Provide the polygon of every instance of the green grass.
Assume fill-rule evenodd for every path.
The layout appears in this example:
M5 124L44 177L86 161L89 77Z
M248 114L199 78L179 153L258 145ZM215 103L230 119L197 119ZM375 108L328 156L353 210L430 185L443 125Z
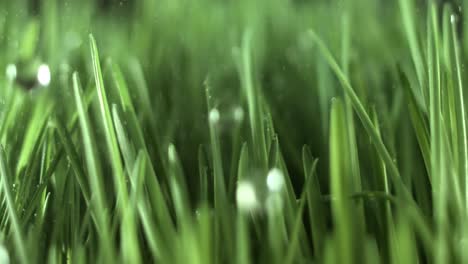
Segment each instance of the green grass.
M463 1L367 0L313 1L261 0L257 1L173 0L111 1L107 7L100 1L17 0L0 2L0 68L6 69L0 76L0 263L408 263L468 263L468 139L465 94L465 65L468 61L468 27L463 27L468 7ZM36 80L38 67L45 64L51 69L51 83L43 86Z

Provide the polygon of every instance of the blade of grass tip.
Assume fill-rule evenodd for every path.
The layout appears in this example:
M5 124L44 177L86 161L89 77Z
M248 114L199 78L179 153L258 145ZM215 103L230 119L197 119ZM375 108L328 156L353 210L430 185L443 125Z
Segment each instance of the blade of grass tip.
M127 127L129 130L129 134L134 136L129 138L133 138L136 149L144 148L147 152L148 151L141 128L135 110L134 106L131 99L129 89L120 68L117 64L113 63L111 65L112 74L115 85L117 87L124 113L127 113L126 121L129 123ZM144 112L150 109L148 105L143 111Z
M269 169L274 168L279 166L279 153L280 149L279 148L279 144L277 135L275 135L272 139L271 143L270 144L268 158L268 167Z
M212 156L214 179L213 178L214 187L214 205L217 218L215 222L215 241L215 247L219 247L217 239L223 238L226 243L231 243L229 239L226 239L230 236L231 224L232 221L229 217L228 210L229 206L223 170L222 155L218 128L220 117L220 113L217 108L212 108L209 112L209 118L210 139ZM224 257L219 254L219 250L215 249L215 254L217 254L215 261L219 261ZM230 250L232 246L225 246ZM208 92L207 94L207 100L208 98Z
M239 69L243 90L244 88L247 98L252 139L254 146L253 150L255 154L255 158L259 164L259 166L266 169L267 165L267 153L266 144L261 113L262 110L260 104L258 89L255 87L253 79L251 55L252 45L252 36L253 34L251 30L247 30L243 36L241 54L241 62L239 65Z
M304 146L302 151L303 167L306 182L309 177L313 177L312 182L309 189L307 194L308 204L309 219L312 235L312 239L314 250L314 256L320 261L323 256L323 248L326 236L326 220L323 216L325 211L326 211L322 203L321 198L321 193L320 186L317 175L314 172L314 161L311 154L310 147Z
M460 43L459 37L457 33L457 20L459 19L455 14L451 14L450 18L451 26L451 32L454 52L455 54L455 61L457 80L457 97L459 98L459 102L457 112L460 117L458 125L462 128L461 143L462 143L461 150L460 164L461 168L461 182L464 182L465 213L464 222L468 214L468 149L466 119L466 113L464 101L463 84L463 77L462 73ZM462 239L464 245L468 239L468 228L464 225ZM462 261L468 260L468 254L464 253L467 252L462 244L463 249L462 250Z
M441 177L439 168L441 167L441 163L439 155L441 147L440 136L440 114L441 116L440 107L440 91L438 63L438 51L437 42L435 34L437 31L432 23L431 25L429 20L435 16L432 12L428 18L428 37L427 53L429 85L429 99L430 122L429 120L430 130L431 162L431 170L436 177L436 181L434 186L439 187L441 182ZM431 11L435 8L431 5ZM434 58L434 52L436 52L435 59ZM438 79L433 79L435 75ZM436 72L434 72L434 68L436 68Z
M210 138L211 152L213 161L214 185L214 204L217 211L223 207L227 202L225 180L223 170L222 155L220 143L219 134L218 128L221 115L218 109L212 106L211 98L212 98L210 87L207 83L205 91L206 93L206 98L208 109L208 122L210 134Z
M133 79L135 86L133 87L138 101L142 111L141 112L149 123L151 132L154 136L152 138L147 140L147 142L153 142L155 146L155 151L160 155L157 157L165 157L166 152L162 145L160 138L161 132L156 122L160 119L161 106L160 105L164 103L161 99L161 95L159 89L152 91L158 93L156 98L157 104L151 104L148 87L145 78L141 64L137 59L131 59L128 64L128 68L130 75ZM120 85L120 92L128 88L124 78L116 78L116 81L119 81L118 85ZM166 163L161 160L158 160L161 164L164 170L167 172ZM145 145L148 152L154 150L152 149ZM133 114L130 121L135 122L134 114ZM155 106L160 111L154 111ZM118 72L119 68L115 68ZM143 146L138 146L136 147L140 148ZM121 73L119 77L122 77Z
M285 243L287 243L287 233L286 220L284 206L286 197L285 186L285 176L282 171L280 164L275 161L268 173L266 182L268 190L265 203L267 219L268 235L268 240L270 252L268 254L273 263L280 263L281 259L285 254ZM275 153L270 155L270 159L272 155L279 156L279 154ZM269 150L271 151L276 147L272 146ZM293 214L289 215L293 218ZM290 221L294 222L295 219Z
M306 205L307 199L307 194L309 189L310 191L310 186L313 181L313 177L309 177L306 181L303 189L299 199L299 205L297 210L295 214L295 222L290 234L289 242L286 254L283 263L288 264L295 263L295 257L297 257L296 253L298 252L299 248L300 236L301 238L300 232L302 228L303 214ZM318 160L316 159L313 163L311 170L311 174L315 173L316 167Z
M285 202L284 211L283 215L285 219L284 221L286 229L291 229L295 223L295 212L297 212L299 206L293 184L291 179L292 179L287 169L286 163L280 151L278 154L278 167L271 169L267 175L273 173L277 168L281 172L284 183L284 198L283 202ZM300 236L299 240L303 241L300 246L300 251L299 255L302 257L307 257L308 254L310 254L310 244L305 233L305 226L301 221L300 232Z
M160 247L163 243L153 220L150 216L149 208L148 208L146 200L143 195L143 186L147 165L148 159L144 151L140 150L138 154L134 163L132 174L132 178L134 179L132 186L133 194L132 201L133 199L133 207L136 204L137 209L140 216L140 220L142 224L143 228L143 232L145 236L148 241L150 251L155 261L157 260L161 261L164 259L162 251Z
M231 224L232 220L230 219L228 209L230 207L228 200L223 169L222 155L219 134L219 129L220 113L217 108L212 108L209 112L209 118L210 139L212 156L214 179L213 178L214 200L214 204L217 221L215 221L215 228L218 232L214 233L216 237L215 242L215 247L218 247L218 238L223 238L224 241L228 243L226 247L230 250L234 247L229 246L230 240L225 238L230 237ZM224 257L220 255L218 255L214 258L219 261ZM215 249L215 254L217 254L221 251ZM207 98L208 100L208 93Z
M348 96L346 94L345 99L346 118L350 156L351 171L353 180L354 192L362 192L362 187L359 162L359 156L356 139L356 131L354 121L354 113L352 109L352 105ZM341 66L345 76L349 76L349 61L351 42L351 36L350 31L351 19L349 13L350 6L349 1L345 1L345 6L342 17L342 41L341 45L342 51L341 56L342 62ZM358 217L361 218L356 222L362 223L363 229L365 226L364 207L360 203L357 209L359 213Z
M414 94L410 87L410 84L406 75L399 69L399 74L400 84L405 91L406 100L408 105L411 121L420 149L427 171L429 175L429 181L432 183L430 156L429 130L423 113L419 108Z
M56 170L58 165L62 159L63 153L63 149L60 149L57 153L54 158L51 162L49 167L40 182L32 193L29 198L29 202L25 203L26 208L22 218L24 222L27 222L32 215L33 215L34 209L40 201L45 199L45 195L48 195L44 191L48 185L50 179ZM41 193L43 197L41 199Z
M383 242L386 248L388 249L392 242L395 242L395 228L391 202L390 200L386 200L384 205L383 220L384 224L383 228L385 228L387 232L386 234L388 237L387 241ZM387 169L384 161L379 157L377 160L380 173L376 173L381 177L379 187L380 190L383 186L384 194L389 196L391 195L389 181L387 173ZM379 125L379 121L377 113L375 109L373 111L373 120L379 136L381 139L381 131ZM376 213L380 214L380 210Z
M128 86L120 69L117 64L111 63L113 79L118 90L123 108L123 113L120 113L118 108L113 106L113 119L116 127L118 140L120 147L128 150L121 149L126 164L130 164L133 154L129 153L135 149L144 149L146 153L149 153L142 129L134 108L134 106L131 100ZM155 178L146 177L146 180L151 182L151 185L159 184ZM126 125L125 127L129 135L127 135L120 133L119 135L119 131L123 131L124 128L122 120L125 120ZM148 165L152 168L149 170L153 171L152 164ZM129 139L133 139L130 143ZM159 153L163 153L161 149ZM117 129L118 126L121 129Z
M5 198L9 216L10 223L12 227L12 231L16 249L20 263L29 263L26 253L25 245L26 245L20 225L10 187L9 178L6 165L5 153L3 148L0 144L0 171L2 183L3 191Z
M242 145L242 127L244 112L243 108L241 106L237 106L233 111L233 115L235 123L235 126L232 133L231 146L232 146L231 157L230 163L231 163L228 176L229 178L227 188L228 194L227 192L228 197L232 197L235 191L236 182L237 176L237 159L240 153Z
M461 144L459 139L460 129L457 118L458 110L457 104L458 104L455 94L457 93L454 75L452 57L453 49L451 40L451 24L450 17L452 13L450 4L445 3L443 7L442 24L442 63L444 70L444 84L447 88L446 97L445 110L448 114L444 115L449 117L446 124L449 124L450 140L451 147L456 155L454 155L454 162L458 172L460 169L460 156L461 150L460 148Z
M149 206L147 211L150 215L153 211L156 218L156 223L160 226L161 234L164 238L164 241L168 241L173 238L176 232L174 224L171 218L168 201L164 195L163 190L159 182L151 162L151 159L147 151L145 149L145 154L147 161L147 167L146 169L148 174L145 182L146 192L148 196ZM160 253L163 253L162 249Z
M43 128L47 125L47 120L53 110L54 104L49 101L46 96L41 97L39 102L36 106L33 112L33 115L29 123L26 134L24 139L16 169L17 174L25 167L33 154L35 144L38 140L43 132Z
M40 131L35 135L37 136L36 141L29 147L28 154L28 159L25 164L26 164L16 177L16 180L23 178L19 187L16 192L16 201L20 208L25 204L25 200L30 195L24 195L28 193L32 185L36 185L40 180L41 174L40 170L40 166L42 162L34 162L41 160L41 148L47 146L46 137L47 139L47 130L45 126L42 126ZM27 174L30 177L26 177Z
M468 150L466 118L466 113L464 101L463 84L463 80L461 66L461 61L460 46L457 34L457 30L456 25L457 18L453 13L450 18L451 20L452 35L455 54L455 60L457 76L457 80L458 92L457 96L459 99L459 107L458 111L460 115L460 119L462 131L461 139L462 145L462 157L460 158L462 170L462 178L465 184L465 205L468 212Z
M114 183L116 187L119 207L123 210L125 210L128 200L128 194L123 171L123 166L118 147L116 134L108 102L100 65L99 56L94 36L90 35L90 40L91 52L95 81L98 94L101 115L105 131L105 136L110 159L114 173Z
M417 36L416 27L414 19L414 2L411 0L399 0L400 9L401 9L404 27L409 44L412 58L415 66L421 92L424 98L425 105L427 105L428 99L428 95L426 91L426 76L423 58L419 44Z
M135 111L130 95L127 84L126 83L120 68L117 64L111 62L111 65L110 63L113 79L119 92L120 97L122 106L123 106L124 111L130 111L134 113Z
M85 109L87 112L87 110L93 101L96 95L96 89L86 89L84 96L84 103ZM79 123L78 120L79 116L77 111L75 111L72 116L66 124L66 128L71 132L73 132L75 130Z
M346 120L343 103L338 99L333 99L331 108L330 129L329 143L330 147L330 186L331 194L333 198L331 206L336 237L338 245L341 262L349 261L353 263L356 257L353 247L352 239L356 235L355 228L355 216L351 208L355 208L350 202L348 198L352 193L352 182L350 178L346 176L350 168L348 139L346 132Z
M0 123L0 141L5 144L5 138L7 129L12 122L16 119L18 112L20 109L21 104L20 102L21 100L17 94L17 90L13 89L13 85L9 86L11 87L7 87L6 86L7 90L12 90L11 95L7 98L6 102L8 102L2 115L2 119Z
M126 234L126 239L122 241L123 252L125 251L126 245L128 246L138 244L137 236L135 228L133 216L125 214L125 211L128 206L128 194L124 170L117 141L117 138L109 106L100 65L98 50L94 37L91 34L89 37L90 41L91 53L94 74L96 86L98 93L99 102L101 115L105 132L106 143L113 171L114 181L115 187L117 191L117 206L119 213L123 216L121 228L123 233ZM126 259L125 261L130 262L139 261L136 259Z
M169 183L171 191L173 204L177 217L178 223L183 225L187 223L188 218L190 210L187 185L183 173L183 169L175 147L173 144L169 144L168 150L169 164Z
M50 124L56 128L56 132L64 147L70 162L75 172L76 178L82 192L84 199L89 206L90 197L85 174L81 165L80 164L80 159L73 143L71 140L71 136L65 128L62 123L57 120L53 120Z
M245 178L247 174L248 176L249 160L249 154L248 145L245 141L242 146L241 151L239 157L238 168L237 172L238 172L237 178L237 182L244 180L244 176Z
M382 140L379 137L371 120L359 98L354 91L346 76L345 76L328 49L323 42L313 31L309 31L312 38L318 45L319 48L340 81L345 92L349 97L354 109L366 131L370 137L377 151L387 165L389 169L393 184L395 185L396 191L403 195L406 200L414 204L414 201L410 192L402 182L399 171L395 163Z
M124 126L121 120L118 109L117 110L117 105L113 104L112 107L112 114L116 132L119 145L124 161L126 165L125 167L129 176L132 174L135 158L135 150L132 144L128 139L128 137L125 132Z
M85 108L82 97L81 87L78 75L75 71L73 75L73 84L75 99L76 101L84 147L86 164L89 176L90 188L93 195L93 207L98 223L97 230L99 230L99 234L102 244L102 249L104 260L112 262L113 256L114 256L110 239L111 233L109 229L108 208L106 204L106 200L102 183L102 176L100 172L99 162L96 157L94 140L92 136L90 124L87 113L85 112Z
M124 217L128 218L129 224L136 225L137 223L135 215L140 211L139 202L142 201L142 196L143 186L145 174L146 160L143 154L143 151L140 151L137 158L132 167L133 170L130 175L132 180L132 191L129 203L131 205L124 211ZM133 240L132 243L125 243L125 250L123 253L123 259L132 261L132 263L141 263L141 253L139 245L139 241L134 241L138 243L133 244ZM157 253L154 240L155 232L150 235L146 235L152 251L153 255ZM143 218L144 214L140 214L140 218L143 224L144 222L143 228L144 232L148 234L148 229ZM123 238L127 235L122 234Z
M446 207L447 209L447 181L445 163L445 159L446 155L443 155L444 147L444 142L442 136L441 88L440 57L439 41L440 42L438 25L439 25L436 3L432 2L429 12L428 20L428 68L430 96L430 116L431 138L431 160L432 168L436 181L433 189L434 193L434 206L437 234L435 258L435 263L443 263L447 262L447 236L446 232L447 214Z
M459 175L458 164L454 162L454 153L452 148L451 150L450 140L450 136L447 128L444 124L442 127L442 139L444 142L444 147L442 150L441 155L446 158L446 164L450 164L445 166L446 175L450 176L449 177L446 184L446 197L447 202L454 200L453 204L460 217L465 206L463 198L464 198L462 191L463 187L460 181ZM449 193L447 190L451 190Z

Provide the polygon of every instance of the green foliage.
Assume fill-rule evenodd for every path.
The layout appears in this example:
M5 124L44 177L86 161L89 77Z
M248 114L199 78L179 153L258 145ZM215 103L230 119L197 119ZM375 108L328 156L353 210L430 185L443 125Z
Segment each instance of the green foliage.
M0 263L213 263L467 263L468 231L468 139L466 122L464 65L468 59L463 15L468 6L409 0L299 1L270 0L248 1L183 0L104 1L21 0L0 2L0 67L6 70L0 76ZM42 84L35 76L40 65L51 68L51 84Z

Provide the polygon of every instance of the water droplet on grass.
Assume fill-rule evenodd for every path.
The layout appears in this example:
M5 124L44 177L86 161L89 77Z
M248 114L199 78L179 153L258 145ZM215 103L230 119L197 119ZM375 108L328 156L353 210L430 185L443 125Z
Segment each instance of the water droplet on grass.
M252 183L247 181L241 181L243 182L239 182L237 187L236 194L236 200L238 208L243 211L250 211L256 209L258 206L258 202L257 198L256 191Z
M15 79L16 79L17 73L17 68L15 64L8 64L6 68L6 74L7 78L11 81Z
M272 168L268 173L266 182L267 184L268 189L272 192L277 192L281 190L284 184L284 177L282 171L277 168Z
M238 106L234 108L233 113L234 120L238 123L241 123L243 121L244 117L244 111L242 107Z
M172 144L170 144L168 148L168 157L170 162L176 162L176 150L174 145Z
M210 111L209 116L209 120L210 124L212 124L213 125L218 123L220 119L220 114L218 110L219 109L214 108Z
M450 17L450 20L452 24L455 24L457 22L457 18L458 19L456 14L452 14Z
M37 80L41 86L48 86L50 83L51 79L51 75L49 66L45 64L41 64L38 69L37 74Z

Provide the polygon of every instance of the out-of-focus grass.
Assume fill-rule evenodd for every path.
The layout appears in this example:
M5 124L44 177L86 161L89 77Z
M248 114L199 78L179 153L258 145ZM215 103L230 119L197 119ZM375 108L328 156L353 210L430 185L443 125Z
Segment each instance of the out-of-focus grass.
M300 1L269 0L251 1L178 0L110 1L107 6L97 1L1 1L0 6L0 67L6 70L0 76L0 263L370 263L467 263L468 151L464 89L467 40L462 17L468 5L406 0ZM39 65L51 69L51 84L36 80Z

